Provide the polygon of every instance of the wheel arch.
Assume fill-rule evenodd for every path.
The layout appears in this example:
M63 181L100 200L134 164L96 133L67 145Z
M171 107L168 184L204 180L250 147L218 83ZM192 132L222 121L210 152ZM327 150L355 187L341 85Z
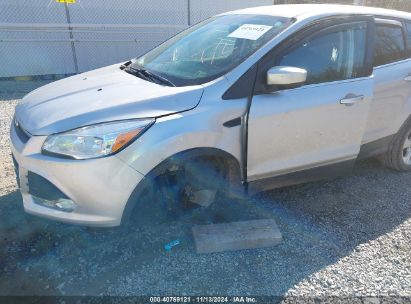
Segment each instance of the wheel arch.
M195 159L208 158L213 158L219 163L224 165L224 170L227 170L229 181L229 185L232 187L237 186L241 186L241 168L239 160L235 158L235 156L228 152L218 148L210 147L202 147L198 148L194 148L178 152L172 155L155 166L136 186L129 198L123 211L121 222L122 225L129 220L133 210L138 204L138 198L141 197L146 188L150 185L154 179L164 173L175 164L180 164L184 165L184 162Z

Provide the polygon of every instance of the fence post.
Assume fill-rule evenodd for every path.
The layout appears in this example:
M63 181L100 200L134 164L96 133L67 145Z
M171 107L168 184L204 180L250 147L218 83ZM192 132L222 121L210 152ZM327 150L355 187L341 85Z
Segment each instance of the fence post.
M71 25L71 21L70 14L68 6L68 2L64 3L67 22L69 31L69 35L71 42L71 46L73 57L75 72L77 74L79 73L79 69L78 64L76 51L74 42L74 38Z
M187 0L187 18L188 26L191 26L191 9L190 0Z

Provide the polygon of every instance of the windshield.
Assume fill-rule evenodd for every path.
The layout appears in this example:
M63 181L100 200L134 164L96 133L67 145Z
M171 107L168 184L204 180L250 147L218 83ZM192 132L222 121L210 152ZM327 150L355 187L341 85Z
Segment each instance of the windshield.
M274 37L291 23L290 18L259 15L225 15L210 18L182 32L149 52L132 63L130 67L151 71L167 79L178 86L185 86L205 83L223 75L238 65L259 48Z

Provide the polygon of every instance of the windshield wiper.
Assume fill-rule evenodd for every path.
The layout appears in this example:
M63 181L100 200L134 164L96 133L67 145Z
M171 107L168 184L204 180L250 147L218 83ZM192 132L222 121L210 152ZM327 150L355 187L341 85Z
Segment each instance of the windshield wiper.
M154 82L159 82L166 85L175 87L175 84L169 80L164 77L154 73L145 69L141 69L132 67L131 66L127 66L124 70L129 73L137 76L146 80L148 80Z
M120 69L123 70L133 62L131 60L126 62L120 66Z
M152 78L156 79L161 82L170 86L175 87L176 85L172 82L166 78L155 73L151 71L143 69L141 69L141 72L145 73L148 76Z
M128 66L123 69L123 70L128 73L141 78L145 80L152 81L150 78L145 75L145 73L142 73L140 69L136 69L129 66Z

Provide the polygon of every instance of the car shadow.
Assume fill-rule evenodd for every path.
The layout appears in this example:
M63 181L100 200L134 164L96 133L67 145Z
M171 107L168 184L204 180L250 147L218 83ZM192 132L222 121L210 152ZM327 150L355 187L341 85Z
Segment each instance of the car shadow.
M411 192L407 186L411 181L411 173L399 173L383 168L374 160L359 162L352 175L338 179L295 186L259 194L246 200L235 200L214 203L214 207L207 211L197 208L182 218L174 218L163 220L150 220L150 210L141 210L140 217L136 217L133 224L125 228L97 229L74 226L40 219L24 213L20 193L15 191L0 197L0 295L98 295L102 294L119 295L174 294L202 295L219 294L282 295L309 275L333 264L351 253L360 245L390 232L411 216ZM283 242L276 247L241 251L198 255L195 250L191 234L191 226L198 224L252 219L257 218L275 218L283 235ZM164 245L174 240L179 240L181 244L168 251L164 250Z

